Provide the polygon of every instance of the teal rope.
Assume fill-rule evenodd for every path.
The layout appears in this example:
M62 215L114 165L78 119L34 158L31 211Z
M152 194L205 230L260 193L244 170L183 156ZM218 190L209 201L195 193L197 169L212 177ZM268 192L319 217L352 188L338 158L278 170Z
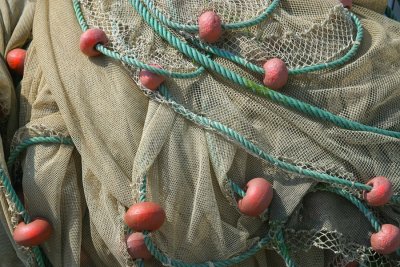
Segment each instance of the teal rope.
M142 16L145 20L159 35L184 54L204 66L214 71L233 82L245 87L254 93L258 94L284 106L291 108L308 115L334 124L345 129L363 131L367 131L392 137L400 138L400 133L398 132L387 130L365 125L333 114L329 112L284 95L261 85L246 79L227 69L213 61L208 57L184 43L163 27L154 19L144 7L140 1L131 2L134 0L129 0L132 5ZM88 29L83 17L78 0L73 0L75 11L79 22L83 30ZM162 75L168 75L169 72L149 66L145 64L137 66ZM118 53L110 51L110 56L118 58ZM102 50L102 46L97 44L96 48Z
M72 140L68 138L54 137L33 137L23 141L18 145L15 148L10 154L9 158L7 162L8 168L11 169L16 159L22 151L31 145L41 143L49 143L64 144L73 145ZM18 213L20 213L25 223L30 223L31 219L11 184L9 179L0 167L0 181L3 185L6 191L11 202L14 203ZM49 262L45 256L41 251L39 247L36 246L32 248L38 266L43 267L48 266Z
M365 184L354 182L334 176L302 168L276 159L259 148L253 143L232 129L220 123L198 115L192 112L176 102L172 98L165 85L161 85L159 89L160 94L164 96L168 103L174 111L189 120L207 129L212 129L231 140L236 142L247 151L284 170L313 178L314 180L325 183L332 183L362 190L370 191L372 187ZM400 196L392 196L391 201L395 202L399 200Z
M400 196L399 195L395 195L391 198L391 202L394 204L400 204Z
M287 266L290 267L294 267L296 266L293 260L290 258L288 249L284 241L284 235L281 227L276 234L275 238L277 242L278 247L278 251L284 260Z
M157 248L149 236L149 231L144 231L145 241L146 246L151 254L159 261L163 264L168 266L181 267L210 267L210 263L211 264L216 267L221 267L230 266L241 262L249 258L255 254L270 242L270 238L268 234L264 237L247 251L237 256L235 256L229 259L216 261L211 261L203 263L186 263L180 260L172 259L168 257ZM146 188L147 178L145 174L142 179L141 186L139 192L139 198L140 202L146 201L146 196L147 190Z
M58 136L50 137L44 137L38 136L40 137L33 137L24 140L13 149L10 154L7 163L8 168L11 169L11 168L15 162L20 153L28 147L32 145L39 144L57 144L74 145L72 141L72 139L63 137L56 137Z
M144 69L160 75L174 78L185 79L194 78L202 74L205 70L203 66L198 67L195 71L187 73L183 73L173 72L158 68L144 63L133 58L128 56L124 56L117 52L111 50L107 48L101 44L97 44L95 48L103 54L107 56L123 62L129 65L135 66L140 69ZM80 6L79 0L73 0L73 6L79 23L83 32L89 29L89 28L83 16Z
M361 124L344 118L295 99L281 94L268 88L244 78L243 77L220 65L191 47L184 43L173 35L170 31L162 26L153 18L140 1L136 0L128 0L131 4L143 18L161 37L167 41L174 47L203 66L212 70L235 83L243 86L255 93L259 94L285 106L293 108L299 111L317 118L330 122L343 128L353 130L368 131L393 137L400 138L400 133Z
M347 199L361 211L369 221L373 227L376 232L378 232L381 230L381 226L378 220L370 210L358 199L354 196L348 192L342 189L333 187L321 186L316 186L315 189L317 190L328 191L334 193L343 197Z
M359 48L361 42L363 38L363 30L362 25L360 21L353 13L346 11L350 16L356 26L357 31L355 40L350 50L342 57L336 60L330 62L313 65L299 68L289 69L289 74L295 75L298 74L303 74L315 71L323 70L329 68L334 68L342 65L352 59L357 52ZM197 46L205 51L224 58L229 60L235 63L245 67L257 73L265 75L264 69L248 61L247 60L232 53L203 43L193 38L191 41Z
M210 267L210 265L217 267L222 267L229 266L240 263L254 255L270 242L270 238L267 236L263 238L255 245L245 252L237 256L224 260L214 261L210 261L202 263L186 263L180 260L174 259L169 258L156 247L149 236L147 231L145 231L145 243L148 249L153 256L164 265L178 267Z
M251 153L256 155L276 166L288 171L311 177L320 182L330 182L356 188L363 190L371 190L370 186L356 182L354 183L348 180L341 179L337 177L302 168L279 160L271 156L263 151L250 141L232 129L220 123L198 115L192 112L176 102L171 98L170 98L168 93L164 94L167 90L165 85L160 85L159 91L166 99L173 110L187 119L205 128L212 129L234 141L240 144L243 148Z
M0 181L4 187L8 195L8 198L12 201L10 202L14 203L18 213L21 215L25 223L29 223L30 221L30 217L28 213L26 211L23 205L15 191L9 179L5 173L3 169L0 168Z
M135 261L137 263L138 267L144 267L144 261L141 259L139 259Z
M242 29L240 28L250 27L258 24L264 20L276 9L280 2L280 0L273 0L273 2L258 16L249 20L235 23L223 24L222 28L227 30ZM177 23L172 21L163 15L163 13L158 10L154 5L152 1L146 0L142 0L145 4L158 20L162 23L176 30L181 30L191 32L196 32L200 29L198 25L194 25Z
M0 182L4 187L6 191L8 196L7 197L12 201L10 202L14 203L18 213L21 215L25 223L29 223L30 222L30 218L29 214L25 210L24 206L18 197L14 189L11 184L9 179L5 173L3 169L0 168ZM34 247L33 246L32 251L34 253L37 264L41 267L45 267L44 260L44 258L39 248L38 247Z
M354 57L358 50L364 35L363 30L363 28L360 20L352 13L346 10L350 16L356 26L356 30L357 30L355 41L354 40L353 45L351 48L342 58L329 62L325 64L319 64L311 66L303 67L289 70L290 75L291 74L302 74L315 71L319 71L328 68L335 68L340 66L346 63Z
M229 181L229 182L233 191L234 192L240 196L242 198L244 197L246 193L245 192L245 191L240 188L237 184L230 180Z
M370 222L375 231L375 232L379 232L381 230L381 226L378 220L370 210L358 199L348 192L342 189L332 187L322 186L316 186L315 188L316 190L320 190L332 192L337 194L347 199L348 200L359 209ZM396 250L396 254L400 257L400 248Z

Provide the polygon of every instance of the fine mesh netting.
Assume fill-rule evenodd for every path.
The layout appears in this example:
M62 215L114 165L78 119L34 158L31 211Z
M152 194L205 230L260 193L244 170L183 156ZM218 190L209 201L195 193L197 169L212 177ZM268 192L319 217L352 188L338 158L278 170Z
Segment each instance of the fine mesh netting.
M356 29L347 11L337 1L324 1L317 5L311 2L283 1L272 13L268 18L251 27L246 27L227 32L217 46L234 54L238 54L246 60L261 65L267 58L278 57L284 60L290 68L298 68L332 61L341 57L348 51L354 42ZM129 56L147 63L158 63L168 70L180 72L188 72L194 68L192 62L163 41L143 20L138 17L130 15L133 11L131 5L127 2L114 2L89 0L81 2L87 23L91 27L104 29L111 42L107 46L125 56ZM156 1L150 6L168 17L171 22L178 23L182 25L197 25L197 19L204 10L215 10L221 17L224 23L229 24L257 19L272 3L265 1L212 1L207 3L186 1ZM196 33L186 32L176 28L176 34L180 39L191 38L196 38Z
M40 247L53 266L138 266L139 262L132 260L128 254L125 240L128 230L123 218L127 208L138 201L146 177L147 200L159 203L166 212L166 221L160 229L149 234L153 243L168 259L163 265L173 265L173 259L215 267L212 262L242 255L266 237L272 239L259 252L234 266L280 267L286 265L278 238L280 228L291 259L298 266L344 266L354 260L366 266L400 266L400 257L393 253L384 257L370 248L370 234L376 231L365 215L347 199L332 192L322 191L313 177L283 169L277 161L309 171L363 184L375 176L386 176L392 183L395 196L400 193L400 142L398 138L372 132L347 129L258 95L210 69L185 79L167 77L164 91L151 92L142 86L138 78L139 68L106 56L88 58L78 50L81 30L72 1L44 0L36 3L33 26L33 39L28 51L20 97L19 128L12 143L14 147L24 139L38 136L72 138L74 146L63 144L40 144L29 147L20 159L25 206L31 217L46 217L54 227L53 237ZM221 40L212 46L260 67L267 59L278 57L284 60L290 71L341 60L358 44L357 53L341 65L291 75L281 93L356 122L396 132L400 132L400 24L364 7L354 4L351 10L361 22L363 37L359 43L357 20L336 0L282 0L266 18L253 25L225 30ZM128 1L96 0L77 0L88 28L102 28L109 38L108 49L147 64L158 64L171 73L190 73L199 68L200 64L163 39ZM196 26L198 16L205 10L215 10L226 25L256 20L274 1L175 1L140 1L154 18L159 13L175 24ZM274 197L264 218L244 216L237 208L238 195L233 192L231 181L241 187L254 177L264 177L274 186ZM262 84L263 74L203 50L196 31L181 29L158 20L172 35L220 65L251 81ZM369 209L381 224L389 223L399 226L399 204L390 204ZM221 123L276 160L275 165L231 135L222 133L196 116ZM11 230L17 224L6 221L19 215L8 211L5 202L0 198L5 218L0 221ZM17 248L19 258L27 265L34 265L32 251ZM362 192L354 187L328 184L362 200ZM163 266L154 257L144 266ZM81 257L90 258L91 263L81 263ZM0 256L6 254L0 241Z

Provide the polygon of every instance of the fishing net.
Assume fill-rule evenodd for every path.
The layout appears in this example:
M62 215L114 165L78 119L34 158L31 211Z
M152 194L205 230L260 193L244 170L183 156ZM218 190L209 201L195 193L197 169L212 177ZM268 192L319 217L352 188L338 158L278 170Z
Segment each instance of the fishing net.
M19 129L13 139L12 150L21 151L21 142L26 152L11 154L22 170L22 182L26 209L31 217L46 217L55 228L52 238L41 246L41 251L19 248L19 257L27 265L35 265L40 254L54 266L238 266L345 266L354 260L362 266L399 266L400 260L396 253L381 255L371 249L370 236L384 223L399 225L400 129L400 24L364 7L365 1L355 2L350 11L334 0L315 1L275 0L174 1L45 0L36 2L33 26L33 40L29 47L21 89L19 119ZM149 233L146 239L154 258L149 261L135 261L128 255L125 238L129 231L123 220L127 207L144 200L159 203L166 212L166 221L159 230ZM254 177L264 177L274 186L274 196L268 211L260 217L249 217L239 211L237 205L241 188ZM392 182L394 193L391 202L381 207L370 208L362 199L363 184L375 176L385 176ZM282 58L289 68L289 81L279 93L262 87L264 61L274 57ZM220 41L212 45L202 42L198 36L197 18L206 10L214 10L224 22L224 32ZM96 48L105 55L90 59L79 51L79 37L86 28L101 28L110 41ZM139 69L155 70L149 64L161 65L159 72L168 78L156 92L146 89L139 81ZM8 224L9 229L15 226L20 213L3 209L7 217L18 218ZM372 1L373 10L384 13L379 1ZM80 257L90 258L91 263L81 264ZM18 167L10 169L13 178Z

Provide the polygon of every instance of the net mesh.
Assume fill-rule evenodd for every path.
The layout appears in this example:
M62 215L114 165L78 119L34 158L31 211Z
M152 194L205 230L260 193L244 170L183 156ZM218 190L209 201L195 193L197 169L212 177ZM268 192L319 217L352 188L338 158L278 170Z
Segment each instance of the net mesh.
M123 218L126 208L138 201L140 187L145 174L147 178L147 199L161 204L168 217L161 229L150 234L156 246L169 257L191 263L223 260L243 253L268 233L268 221L284 221L284 237L291 256L298 266L344 266L351 261L359 261L368 266L399 266L397 255L382 256L370 249L369 234L374 231L370 223L354 205L336 194L325 192L313 192L315 181L308 177L283 170L243 148L241 144L180 116L171 107L172 103L144 90L138 79L138 69L106 57L89 59L80 52L78 45L81 32L71 1L43 0L36 3L33 39L28 54L20 101L20 126L37 131L20 131L18 139L38 134L70 135L77 149L64 145L38 145L28 149L22 163L24 192L27 208L32 217L41 216L49 219L56 230L54 235L42 248L54 266L79 266L82 255L87 255L95 266L133 266L137 264L128 255L125 242L127 231ZM399 139L369 132L347 130L288 108L256 95L211 71L206 71L197 77L188 79L167 78L165 84L176 102L193 112L228 126L274 157L305 169L334 175L355 182L365 183L374 176L387 176L393 184L395 194L399 194L400 174ZM400 112L398 108L400 81L400 24L355 4L352 10L361 20L365 35L357 54L351 61L340 67L291 76L282 93L349 119L388 130L400 131ZM311 66L341 58L354 44L357 29L348 12L335 0L296 1L283 1L266 19L254 26L224 32L224 38L215 46L260 66L267 58L280 57L292 68ZM95 0L81 0L80 5L89 27L102 28L109 38L108 49L147 63L157 63L169 71L189 73L199 66L158 36L127 1ZM237 1L155 1L153 5L173 22L194 25L203 10L214 9L226 24L255 19L270 5L270 1ZM267 221L245 216L238 211L236 198L228 182L232 181L242 187L253 177L263 177L273 184L274 194ZM236 266L286 266L277 251L278 245L271 241L264 249ZM382 223L399 224L399 207L391 204L372 210ZM261 82L262 76L220 57L213 57L214 61L252 81ZM183 42L197 38L196 33L170 29ZM361 191L343 188L359 198ZM145 266L161 266L154 258Z

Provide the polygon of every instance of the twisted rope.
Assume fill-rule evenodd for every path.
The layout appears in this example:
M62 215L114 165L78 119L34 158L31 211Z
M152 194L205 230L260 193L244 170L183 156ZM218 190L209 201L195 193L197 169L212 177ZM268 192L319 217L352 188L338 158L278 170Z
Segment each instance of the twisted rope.
M158 21L154 19L140 1L136 0L128 0L131 4L154 31L174 47L190 58L194 60L203 66L210 69L237 84L243 86L255 93L268 98L273 101L306 114L332 123L346 129L372 132L393 137L400 138L400 133L365 125L349 120L295 99L281 94L266 87L249 80L220 65L209 58L205 56L195 49L184 43L176 37L167 29L158 23Z
M288 267L294 267L296 266L293 260L290 258L288 249L284 241L284 236L282 228L279 228L275 236L276 241L278 246L278 251L280 255L281 255L285 262Z
M357 198L345 190L333 187L323 186L316 186L315 189L318 190L331 192L341 196L347 199L348 200L360 210L369 221L376 232L378 232L381 230L381 226L378 220L370 210Z
M15 162L20 153L28 147L32 145L39 144L57 144L74 145L72 141L72 139L68 138L55 136L49 137L44 137L38 136L40 137L33 137L24 140L13 149L10 154L7 163L8 168L11 169L11 168Z
M234 30L254 26L258 24L264 20L279 6L280 0L273 0L271 4L258 16L249 20L235 23L222 24L222 28L228 30ZM178 23L172 21L163 15L163 13L158 10L154 5L152 1L146 0L142 0L145 4L158 20L162 23L176 30L181 30L191 32L195 32L199 31L199 25L194 25Z
M299 74L303 74L316 71L320 71L329 68L335 68L339 66L343 65L353 58L357 52L363 38L363 30L362 25L359 19L352 13L346 10L356 26L356 31L357 31L355 40L352 46L346 54L342 57L338 59L326 63L316 64L311 66L289 69L289 74L295 75ZM229 60L235 63L245 67L257 73L264 75L265 73L264 69L250 62L245 59L225 50L203 43L194 38L190 38L191 42L201 49L205 51Z
M255 155L280 168L287 171L309 177L319 182L327 183L331 183L339 185L343 185L351 188L355 188L359 190L365 190L369 191L373 188L368 185L343 179L338 177L315 171L302 168L275 158L262 150L246 138L234 130L218 122L196 114L174 101L165 85L160 85L159 92L166 100L168 105L170 105L173 110L187 119L206 129L211 129L233 141L234 141L251 154ZM400 195L394 195L391 199L391 203L397 203L400 199Z
M282 105L296 110L312 117L326 121L338 126L349 130L366 131L396 138L400 138L400 133L398 132L378 128L362 124L339 116L301 101L292 98L281 94L266 87L244 78L215 62L205 55L183 42L161 25L154 19L140 1L134 0L128 0L131 4L151 27L164 39L181 52L204 67L208 68L237 84L243 86L254 93L267 98ZM120 55L116 52L111 51L99 44L95 48L106 55L125 62L161 75L178 78L183 78L194 77L200 74L204 70L200 68L192 73L178 74L153 67L128 57ZM73 0L75 12L79 23L84 31L88 29L80 8L79 0ZM350 51L343 59L345 61L350 59L356 52L358 46L357 41ZM362 29L361 23L354 15L350 13L357 26L358 29ZM362 30L358 30L357 39L362 39ZM333 61L331 67L339 65L340 61ZM314 68L312 65L308 68Z
M149 231L143 231L146 246L150 253L159 261L164 265L168 266L181 267L208 267L212 266L219 267L231 266L232 265L237 264L249 258L255 254L270 242L270 238L268 234L259 241L249 249L241 254L225 260L210 261L202 263L186 263L180 260L170 258L159 250L153 242L149 236ZM140 202L146 201L146 195L147 191L146 187L147 179L146 175L144 175L141 182L140 191L139 189L140 194L139 196ZM239 187L236 185L237 189ZM243 195L245 194L243 191Z
M113 51L107 48L101 44L97 44L95 48L100 52L105 55L109 57L123 62L129 65L134 66L140 69L144 69L152 72L157 74L173 78L183 79L187 79L194 78L202 74L205 70L203 66L198 67L195 71L187 73L172 72L167 70L161 69L147 64L128 56L121 55L120 53ZM79 0L73 0L73 5L77 18L78 22L81 27L82 31L88 30L89 28L83 15L80 5Z
M359 209L370 222L375 231L375 232L379 232L381 229L381 225L378 220L372 212L372 211L367 208L361 201L348 192L342 189L332 187L322 186L318 186L314 189L332 192L337 194L347 199L348 200ZM396 255L400 256L400 249L399 247L396 251ZM397 199L400 196L396 196Z
M18 145L15 148L10 154L9 158L7 162L8 168L11 169L16 159L22 151L31 145L42 143L53 144L60 144L73 145L73 141L69 138L53 137L33 137L28 139L24 140ZM6 191L8 199L14 204L17 211L23 219L27 225L31 220L31 219L24 206L11 184L10 180L5 173L3 169L0 168L0 182L4 187ZM42 252L39 247L36 246L32 248L32 252L34 253L36 261L39 267L49 266L50 264L45 256Z

